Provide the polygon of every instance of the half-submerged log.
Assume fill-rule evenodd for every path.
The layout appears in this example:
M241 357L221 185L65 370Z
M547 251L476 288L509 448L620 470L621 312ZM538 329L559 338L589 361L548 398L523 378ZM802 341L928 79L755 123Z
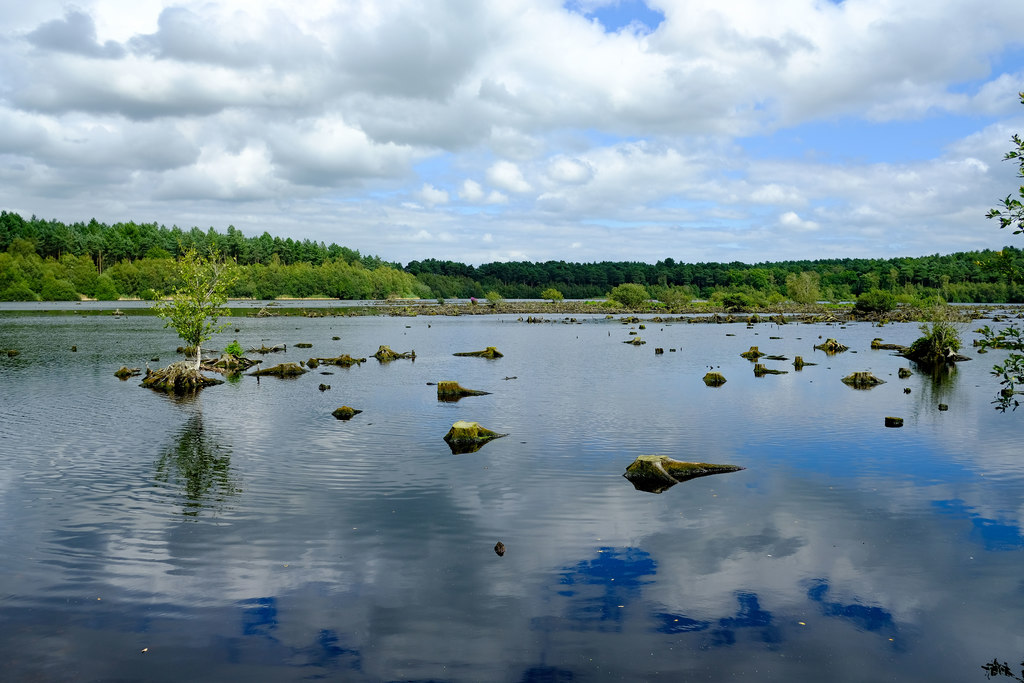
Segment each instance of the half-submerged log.
M754 375L757 377L762 377L765 375L771 374L775 375L782 374L788 374L788 372L780 370L767 368L766 366L760 363L755 363L754 370Z
M817 350L821 350L829 354L839 353L848 350L848 347L840 343L836 340L832 338L828 338L826 341L819 345L812 347Z
M629 480L637 490L654 493L660 493L680 482L699 477L742 470L739 466L679 461L663 455L643 455L638 457L626 470L623 476Z
M759 348L756 346L751 346L748 351L739 354L743 357L749 360L756 360L767 354L759 351Z
M480 357L494 359L503 357L503 354L496 349L496 347L490 346L480 351L462 352L452 353L455 356Z
M251 348L246 351L249 353L256 353L263 354L286 351L288 347L284 344L280 344L269 347L262 345L258 348Z
M262 376L295 377L306 373L308 371L295 362L286 362L267 368L260 369L250 374L253 376Z
M472 396L487 395L491 392L470 389L463 387L456 381L441 381L437 383L437 394L438 400L443 401L454 402L466 396Z
M847 376L841 379L842 382L857 389L869 389L877 385L884 383L884 380L879 379L867 371L854 372Z
M348 420L360 413L363 411L347 406L341 406L331 413L336 419L343 420Z
M903 352L907 351L907 347L901 345L890 343L884 343L881 338L876 338L872 340L870 347L874 350L893 350Z
M141 375L141 368L128 368L127 366L123 366L115 372L114 375L123 381L131 377Z
M709 372L703 377L703 381L707 386L714 387L718 387L726 383L726 379L720 372Z
M503 437L508 435L494 432L481 426L476 422L456 421L444 438L453 454L458 454L476 452L485 444L494 439Z
M330 364L344 367L348 367L366 362L367 358L355 358L346 353L340 356L332 358L318 358L314 359L318 364Z
M196 371L194 363L187 361L173 363L162 369L148 372L142 381L141 386L173 393L185 393L197 390L207 386L222 384L224 380L207 377Z
M416 356L415 351L403 352L402 353L393 351L389 346L381 345L373 356L380 362L389 362L394 360L407 358L415 361Z

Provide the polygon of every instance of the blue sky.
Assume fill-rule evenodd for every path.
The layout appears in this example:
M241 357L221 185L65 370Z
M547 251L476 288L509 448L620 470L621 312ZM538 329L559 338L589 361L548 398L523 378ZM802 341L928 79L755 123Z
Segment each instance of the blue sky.
M1013 165L1001 161L1013 133L1024 131L1023 3L1013 0L986 3L867 0L762 2L758 0L512 0L503 3L324 0L294 4L283 0L82 0L74 5L44 0L0 10L0 209L62 220L151 221L166 225L212 227L337 243L393 261L438 258L474 263L508 260L760 261L799 258L911 256L1004 246L1015 239L984 218L985 211L1021 184Z

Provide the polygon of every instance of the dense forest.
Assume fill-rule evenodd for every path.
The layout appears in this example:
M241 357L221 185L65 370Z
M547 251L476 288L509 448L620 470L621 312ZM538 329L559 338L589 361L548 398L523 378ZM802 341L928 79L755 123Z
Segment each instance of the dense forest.
M759 303L778 301L850 300L865 292L880 290L913 298L939 297L950 302L1024 302L1019 276L1024 270L1024 251L1014 248L908 258L799 260L768 263L679 263L670 257L653 264L632 262L569 263L564 261L490 263L477 266L432 259L411 262L404 267L334 244L274 237L265 232L258 237L247 237L230 225L224 234L214 230L169 228L152 223L64 223L0 211L0 300L74 300L84 297L112 300L120 297L154 299L174 290L172 260L191 246L204 253L214 250L238 262L240 275L229 296L258 298L323 296L344 299L382 299L390 297L450 298L457 297L548 298L544 290L554 290L569 299L599 298L625 282L643 285L652 297L664 301L697 298L714 298L741 291Z

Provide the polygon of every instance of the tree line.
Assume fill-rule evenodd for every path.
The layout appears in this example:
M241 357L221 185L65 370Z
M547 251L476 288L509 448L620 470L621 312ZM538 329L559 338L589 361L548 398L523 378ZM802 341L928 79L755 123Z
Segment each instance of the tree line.
M1024 289L1018 282L1024 269L1024 252L1015 248L905 258L797 260L751 264L736 262L680 263L669 257L654 264L639 262L495 262L476 266L434 259L416 260L403 266L335 244L275 237L266 232L257 237L247 237L232 225L226 231L170 228L151 223L122 222L109 225L94 220L69 224L0 211L0 300L73 300L83 296L101 299L128 297L154 299L175 290L175 260L190 249L204 254L218 253L241 266L229 296L258 298L323 296L344 299L381 299L391 297L450 298L551 298L550 292L572 299L600 298L623 284L640 284L651 297L668 303L695 298L719 298L739 292L755 303L782 301L853 300L861 294L878 290L914 298L938 297L951 302L1024 302Z

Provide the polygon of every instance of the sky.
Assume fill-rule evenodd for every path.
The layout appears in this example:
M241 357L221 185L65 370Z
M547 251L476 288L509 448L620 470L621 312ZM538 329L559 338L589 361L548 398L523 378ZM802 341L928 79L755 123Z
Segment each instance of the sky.
M1021 184L1015 164L1003 160L1013 134L1024 131L1024 37L1024 3L1019 0L541 0L305 0L82 0L0 4L0 209L62 221L143 222L271 235L335 243L398 263L434 257L474 264L508 260L746 262L845 257L889 258L1024 244L983 215Z

